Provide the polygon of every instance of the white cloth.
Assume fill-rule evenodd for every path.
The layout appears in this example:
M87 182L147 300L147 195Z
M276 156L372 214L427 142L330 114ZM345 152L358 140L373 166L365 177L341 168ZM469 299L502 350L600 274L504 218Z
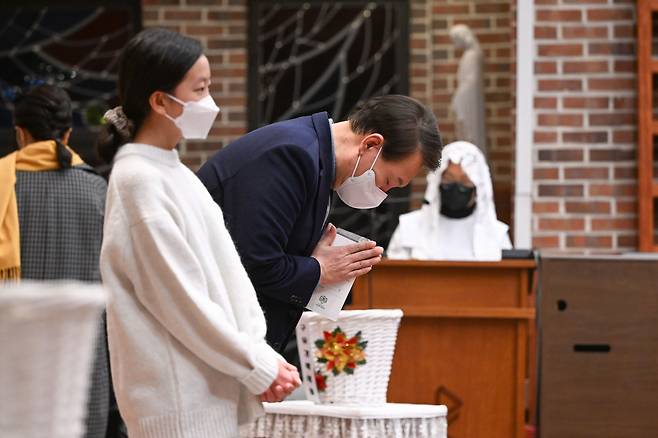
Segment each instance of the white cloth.
M261 418L257 422L241 431L243 438L385 438L447 438L447 410L445 406L435 405L390 404L371 406L318 405L308 401L292 401L273 404L265 403L266 416Z
M489 169L482 153L474 144L460 141L451 143L443 149L440 168L428 174L425 199L428 203L417 210L400 216L400 222L393 235L387 249L387 257L394 259L489 261L497 261L501 259L503 249L511 248L507 225L497 220L493 196L493 189ZM450 219L440 214L440 197L439 186L442 174L450 162L461 165L464 171L476 187L476 209L471 215L463 219Z
M439 216L438 236L437 240L439 243L436 248L437 254L437 259L444 260L471 260L473 257L474 234L476 222L473 214L463 219L454 219L443 216Z
M116 157L108 188L103 245L101 253L101 273L110 294L107 309L107 323L113 382L120 410L131 438L203 438L234 437L238 435L238 424L251 421L264 411L256 395L265 391L277 376L279 355L265 343L265 320L254 291L225 225L221 211L197 177L180 162L177 152L139 144L128 144L121 148Z
M486 156L487 151L486 112L484 96L483 67L483 56L482 51L476 38L469 27L461 23L452 27L450 31L450 36L455 46L464 51L460 60L457 74L458 86L452 98L451 107L456 119L456 133L459 140L469 141L479 147Z

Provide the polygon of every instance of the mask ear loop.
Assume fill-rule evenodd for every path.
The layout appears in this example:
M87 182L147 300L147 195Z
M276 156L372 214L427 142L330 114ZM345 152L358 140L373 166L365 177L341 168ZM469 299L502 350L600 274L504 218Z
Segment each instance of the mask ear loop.
M360 161L362 155L360 154L359 153L356 164L353 170L352 177L356 176L355 175L356 170ZM369 170L372 170L382 150L382 147L380 147L378 151L375 159Z
M380 147L378 151L375 159L369 170L371 170L373 169L376 162L383 148L384 147Z
M165 95L175 102L179 104L183 107L183 112L176 118L174 118L165 112L165 117L171 121L177 126L176 120L181 117L184 112L187 105L187 103L182 101L174 96L168 93L165 93Z
M354 166L353 172L351 176L353 178L355 175L355 173L361 158L361 154L359 154L357 160L355 167Z
M186 102L183 102L183 101L168 93L165 93L166 97L167 96L174 101L178 103L184 107L186 106Z

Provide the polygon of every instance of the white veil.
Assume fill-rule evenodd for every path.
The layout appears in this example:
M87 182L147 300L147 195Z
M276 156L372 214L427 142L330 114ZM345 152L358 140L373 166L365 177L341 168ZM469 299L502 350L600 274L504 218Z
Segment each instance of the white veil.
M476 187L476 207L474 212L475 228L463 231L473 233L472 260L501 260L501 250L511 248L511 243L507 234L508 226L497 220L490 172L484 156L480 149L471 143L463 141L457 141L446 146L443 151L440 168L427 175L427 188L425 194L426 204L419 210L400 216L400 222L392 237L387 252L388 258L438 259L442 242L437 240L438 232L441 223L439 186L442 174L448 166L449 162L459 164Z

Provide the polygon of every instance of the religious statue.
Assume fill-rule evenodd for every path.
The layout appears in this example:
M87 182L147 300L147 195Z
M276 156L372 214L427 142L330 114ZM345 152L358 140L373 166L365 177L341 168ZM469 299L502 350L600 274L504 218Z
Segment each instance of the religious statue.
M451 103L451 109L455 116L456 124L456 139L471 142L480 148L487 156L486 113L484 98L483 69L483 55L479 43L470 28L463 24L457 24L450 29L450 36L455 48L464 50L460 60L457 74L458 86Z

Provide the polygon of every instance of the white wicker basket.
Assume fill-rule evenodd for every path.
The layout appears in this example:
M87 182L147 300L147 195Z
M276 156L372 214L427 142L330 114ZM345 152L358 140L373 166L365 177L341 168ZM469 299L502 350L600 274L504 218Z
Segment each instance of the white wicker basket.
M402 316L402 310L376 310L341 311L337 321L333 321L320 315L310 312L304 312L296 330L303 379L307 398L317 403L385 405L387 390L399 323Z
M74 283L45 284L24 282L19 285L0 284L0 407L0 437L30 437L68 438L80 437L84 432L84 421L94 346L98 331L98 322L105 300L104 292L100 286Z

